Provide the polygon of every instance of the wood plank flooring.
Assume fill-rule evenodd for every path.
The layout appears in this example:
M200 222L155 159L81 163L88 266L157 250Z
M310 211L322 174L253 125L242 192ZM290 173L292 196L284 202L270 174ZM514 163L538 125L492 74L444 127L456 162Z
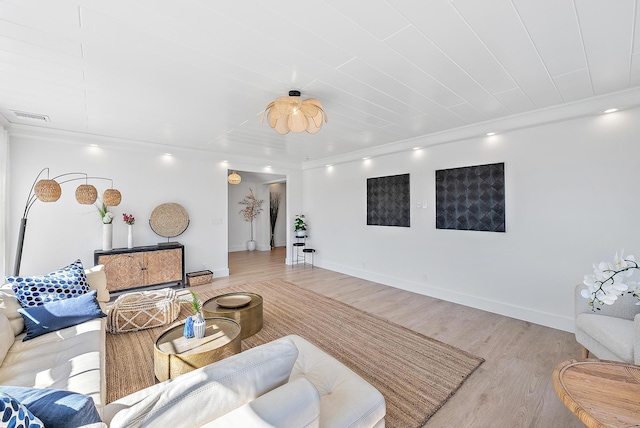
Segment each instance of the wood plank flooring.
M215 278L213 283L192 288L209 290L242 283L273 278L280 278L356 307L484 358L485 362L463 385L458 391L426 424L427 428L495 427L500 428L532 427L551 428L585 427L563 404L554 391L551 376L555 365L570 358L580 358L580 350L573 334L443 301L315 267L298 265L293 267L284 264L285 252L284 247L265 252L229 252L230 277Z

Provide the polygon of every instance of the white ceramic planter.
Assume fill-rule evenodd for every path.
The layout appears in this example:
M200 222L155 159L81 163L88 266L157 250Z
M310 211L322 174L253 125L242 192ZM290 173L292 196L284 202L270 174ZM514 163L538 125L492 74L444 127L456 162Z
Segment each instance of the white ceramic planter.
M247 250L250 251L254 251L256 247L256 241L254 240L249 240L251 241L247 241Z
M206 323L202 318L198 319L197 316L194 320L193 325L194 337L197 339L201 339L205 336Z
M128 233L127 248L131 249L132 247L133 249L133 225L128 225Z
M112 244L113 228L113 224L111 223L109 224L103 224L102 246L102 250L105 251L110 251L113 249Z

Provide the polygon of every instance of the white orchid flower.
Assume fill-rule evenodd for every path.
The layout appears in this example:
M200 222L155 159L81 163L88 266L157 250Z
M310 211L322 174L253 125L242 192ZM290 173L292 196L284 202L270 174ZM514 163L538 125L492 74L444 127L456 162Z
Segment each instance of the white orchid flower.
M613 262L601 262L593 265L593 274L589 274L584 276L583 284L587 287L581 291L582 297L589 300L589 305L595 307L595 303L610 305L614 304L617 299L626 292L633 293L634 297L640 299L640 285L635 282L625 280L635 273L635 269L640 269L633 255L624 256L624 251L615 254Z

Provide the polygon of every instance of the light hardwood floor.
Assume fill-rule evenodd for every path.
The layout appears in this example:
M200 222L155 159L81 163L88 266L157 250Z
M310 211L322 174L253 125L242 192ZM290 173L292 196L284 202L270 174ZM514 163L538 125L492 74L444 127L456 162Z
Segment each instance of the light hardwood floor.
M562 403L554 391L551 379L552 371L557 364L570 358L580 358L580 350L572 334L565 332L412 293L316 267L298 265L293 267L284 264L285 248L277 248L272 251L236 252L229 254L230 277L215 278L213 283L192 288L209 290L242 283L274 278L279 278L346 303L482 357L486 360L470 377L450 400L424 426L430 428L494 427L499 428L532 427L551 428L585 427Z

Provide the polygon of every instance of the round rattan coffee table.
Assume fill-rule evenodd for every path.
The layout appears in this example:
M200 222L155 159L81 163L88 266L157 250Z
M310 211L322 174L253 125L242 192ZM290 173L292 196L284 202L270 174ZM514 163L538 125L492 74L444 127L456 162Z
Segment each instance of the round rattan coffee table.
M263 298L259 295L254 293L242 292L237 292L216 296L208 300L203 303L202 312L205 317L223 317L235 320L241 327L241 340L253 335L262 329L263 323ZM250 299L248 303L237 307L232 303L228 305L222 306L217 302L221 299L231 302L238 300L239 304L243 303L241 299L246 297Z
M206 324L205 336L201 339L192 338L188 339L183 337L184 322L169 329L162 333L156 341L154 348L154 370L156 378L160 381L164 381L228 357L241 351L240 333L241 329L239 323L227 318L205 318Z

